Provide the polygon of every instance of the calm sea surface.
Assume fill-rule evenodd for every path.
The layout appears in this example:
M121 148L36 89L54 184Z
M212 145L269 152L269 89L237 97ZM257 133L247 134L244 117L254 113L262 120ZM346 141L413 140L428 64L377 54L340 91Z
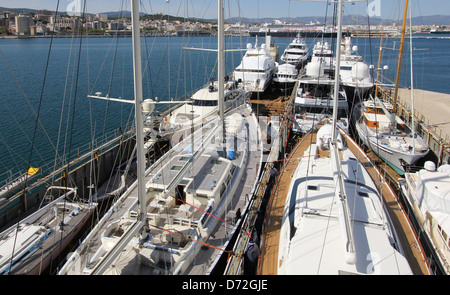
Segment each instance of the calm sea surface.
M133 99L133 83L131 38L85 38L81 39L61 38L53 39L46 75L45 73L51 38L33 39L0 39L0 183L12 174L26 170L32 150L31 166L51 169L57 158L57 165L61 165L63 155L72 159L76 156L78 149L85 151L91 141L121 128L124 130L133 123L134 109L132 105L86 98L88 94L100 92L104 95ZM182 49L188 47L216 49L216 37L148 37L141 40L143 67L143 82L144 98L181 99L206 83L215 76L216 56L214 52ZM432 39L418 38L413 40L414 72L414 87L450 94L450 51L450 39ZM385 84L395 82L399 43L399 39L383 39L383 47L390 48L382 51L382 66L389 65L389 70L383 71ZM358 52L365 57L366 62L377 66L380 39L358 39L354 38L352 44L358 46ZM255 44L256 38L244 37L227 37L227 49L245 48L247 43ZM409 43L403 57L401 87L410 86ZM244 51L226 54L226 70L229 74L239 64ZM291 40L290 38L272 38L272 42L280 47L280 56ZM308 37L307 41L311 49L317 40ZM36 124L38 109L40 121ZM258 43L265 42L260 37Z

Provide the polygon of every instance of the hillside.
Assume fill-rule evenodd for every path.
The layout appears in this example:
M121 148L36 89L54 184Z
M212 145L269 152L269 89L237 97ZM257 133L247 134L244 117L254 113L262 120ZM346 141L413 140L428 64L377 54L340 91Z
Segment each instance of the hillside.
M312 22L326 23L331 24L333 18L329 17L326 21L323 16L310 16L306 17L301 17L289 18L285 17L279 18L262 18L258 19L242 18L230 18L225 21L228 23L234 23L241 22L247 24L255 24L270 23L277 19L283 22L292 23L297 23L306 24ZM368 19L366 16L358 15L346 15L343 19L344 25L366 25L370 22L371 25L391 25L394 23L401 23L401 20L397 20L376 18L372 18ZM450 15L434 15L432 16L428 16L412 17L412 25L450 25ZM170 16L170 19L183 21L188 20L192 20L204 22L216 22L216 19L197 19L191 18L187 19L183 17L162 15L160 14L149 15L141 12L141 16L145 16L149 19L166 19ZM131 12L127 11L112 11L110 12L104 12L101 14L105 14L112 19L119 17L131 18ZM23 8L12 8L0 7L0 13L7 11L10 11L20 13L35 13L39 10ZM65 15L65 12L60 12L57 14Z

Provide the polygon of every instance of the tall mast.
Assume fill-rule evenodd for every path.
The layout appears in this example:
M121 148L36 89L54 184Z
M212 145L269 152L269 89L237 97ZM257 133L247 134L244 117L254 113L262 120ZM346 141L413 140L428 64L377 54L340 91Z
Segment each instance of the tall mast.
M411 119L412 120L411 127L413 135L412 140L413 138L413 153L415 153L415 122L414 118L415 114L414 109L414 85L413 64L413 58L412 37L412 10L410 6L410 66L411 86L411 114L412 112Z
M225 42L224 33L224 19L223 0L218 0L218 50L217 55L218 53L218 84L219 98L218 103L220 120L222 124L223 136L223 142L225 139L225 131L224 108L224 77L225 73L224 62L224 46Z
M375 97L377 97L378 90L379 76L380 72L381 58L382 51L383 37L383 28L382 26L381 35L379 51L378 64L377 71L377 75L375 89Z
M142 80L141 52L140 47L139 7L139 0L131 0L132 22L132 32L133 54L133 65L135 105L136 134L138 179L138 191L139 213L136 222L127 231L114 246L97 265L92 272L93 275L103 274L116 258L123 250L133 237L146 225L145 178L144 179L145 167L144 140L143 133L143 120L142 107L143 103Z
M336 47L336 53L335 76L334 90L333 113L333 124L334 126L332 136L332 142L335 142L337 135L337 128L336 130L337 122L337 118L338 100L339 96L340 74L340 69L341 51L340 46L341 48L342 36L342 14L343 4L342 0L340 0L338 6L339 4L338 11L338 27Z
M344 181L341 169L337 140L338 127L337 126L337 113L339 93L340 77L340 64L341 50L340 50L342 38L342 22L343 0L339 0L338 7L338 28L336 48L336 58L335 73L334 92L333 115L333 120L332 137L330 147L330 155L332 159L332 165L335 170L334 172L335 188L335 196L339 201L339 206L340 210L339 219L343 225L344 233L345 261L349 264L355 264L356 260L355 244L353 236L353 228L348 207Z
M405 6L403 19L402 30L401 41L399 54L397 70L395 87L394 91L393 112L396 113L397 109L397 100L399 83L401 68L403 51L405 35L406 20L407 16L408 0L405 0Z
M138 196L140 207L141 220L146 216L145 195L145 159L144 148L143 123L142 104L143 100L142 79L141 49L140 40L139 9L139 0L132 0L132 32L133 54L133 65L134 85L135 107L136 140L137 148L137 160L138 182Z

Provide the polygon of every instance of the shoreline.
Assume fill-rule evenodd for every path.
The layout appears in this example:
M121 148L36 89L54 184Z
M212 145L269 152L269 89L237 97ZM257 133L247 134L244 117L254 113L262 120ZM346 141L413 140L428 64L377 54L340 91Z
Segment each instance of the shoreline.
M7 36L0 35L0 39L18 39L51 38L51 35L40 35L28 36L6 35ZM130 34L83 34L83 36L99 38L124 37L131 37L131 31ZM444 36L437 34L429 34L429 36L412 36L413 39L450 39L450 35ZM181 37L187 35L179 35L176 33L171 34L163 33L159 33L155 34L151 34L141 36L143 37ZM79 37L79 35L67 34L56 34L52 38L66 38ZM368 35L355 35L351 38L368 38ZM236 36L236 34L226 34L226 36ZM390 39L400 39L400 37L390 37ZM194 34L190 36L204 36L199 34ZM242 36L249 36L248 33L243 33ZM374 38L379 38L379 36L371 36ZM288 38L287 36L282 38Z

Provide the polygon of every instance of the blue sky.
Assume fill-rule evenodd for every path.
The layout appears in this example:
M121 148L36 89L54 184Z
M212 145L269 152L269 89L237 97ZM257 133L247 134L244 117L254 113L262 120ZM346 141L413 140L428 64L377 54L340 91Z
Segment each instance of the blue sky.
M326 4L322 2L318 3L313 3L309 1L283 0L224 0L225 10L226 17L233 16L239 16L238 3L240 3L240 16L251 18L275 17L318 16L324 16ZM157 13L161 12L181 16L192 16L202 18L216 18L216 0L170 0L168 4L165 0L140 0L144 7L141 9L149 13ZM390 19L399 19L403 14L404 0L368 0L367 2L357 3L353 5L346 4L345 9L345 14L365 14L367 5L378 5L376 1L378 1L380 8L378 11L381 18ZM446 15L450 15L450 0L411 0L413 7L413 16ZM0 6L17 8L18 7L27 8L56 10L57 0L0 0ZM130 0L87 0L87 8L88 12L95 13L120 10L121 4L126 6L129 11L129 4ZM60 0L59 10L65 10L69 5L75 1L83 2L83 0Z

